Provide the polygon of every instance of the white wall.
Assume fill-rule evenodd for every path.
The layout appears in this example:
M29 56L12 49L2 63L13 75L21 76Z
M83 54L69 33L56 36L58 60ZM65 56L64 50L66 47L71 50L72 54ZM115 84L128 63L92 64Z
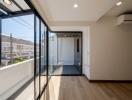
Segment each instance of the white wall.
M90 25L90 47L91 55L90 59L91 63L90 75L91 75L90 79L95 80L132 80L132 40L132 24L127 25L116 26L116 18L112 17L103 17L101 20L96 23Z
M74 65L74 38L70 38L66 37L67 38L58 38L58 55L59 53L58 58L58 62L62 62L64 66L65 65Z
M33 72L34 68L34 60L32 59L30 60L25 61L15 64L11 65L1 68L0 69L0 100L5 100L15 92L28 81L33 77L34 71Z
M63 65L74 65L74 38L69 37L71 38L65 37L67 38L63 37L58 37L58 39L56 35L54 35L54 39L50 39L49 45L50 49L49 52L50 50L49 56L50 60L50 64L55 65L56 65L59 63L63 63ZM57 62L58 59L58 63Z
M128 24L124 25L116 26L116 17L104 17L95 23L89 23L89 26L80 27L78 26L60 26L52 27L53 30L58 31L82 31L83 33L83 73L91 80L132 80L132 73L131 75L132 67L132 24Z

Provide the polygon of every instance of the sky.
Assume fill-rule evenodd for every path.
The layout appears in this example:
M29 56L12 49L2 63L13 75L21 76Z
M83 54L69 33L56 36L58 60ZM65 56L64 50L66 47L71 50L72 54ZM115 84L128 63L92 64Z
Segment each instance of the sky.
M2 34L5 35L10 36L11 33L12 35L12 36L16 38L21 39L27 40L33 42L34 40L34 15L25 15L27 16L14 17L12 18L2 19Z

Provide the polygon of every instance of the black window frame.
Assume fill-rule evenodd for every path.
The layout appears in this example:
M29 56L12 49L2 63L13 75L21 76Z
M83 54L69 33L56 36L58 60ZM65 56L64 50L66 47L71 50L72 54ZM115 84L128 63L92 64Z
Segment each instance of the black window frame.
M78 54L80 51L80 42L79 44L80 41L78 37L77 42L77 50Z

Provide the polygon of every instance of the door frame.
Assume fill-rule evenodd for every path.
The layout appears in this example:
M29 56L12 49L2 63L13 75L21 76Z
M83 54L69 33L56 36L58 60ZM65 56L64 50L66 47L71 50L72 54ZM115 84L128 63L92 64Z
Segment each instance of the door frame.
M81 31L51 31L49 32L56 33L80 33L81 35L81 73L79 74L63 74L53 75L49 75L52 76L83 76L83 32ZM49 70L49 69L48 68L48 70Z

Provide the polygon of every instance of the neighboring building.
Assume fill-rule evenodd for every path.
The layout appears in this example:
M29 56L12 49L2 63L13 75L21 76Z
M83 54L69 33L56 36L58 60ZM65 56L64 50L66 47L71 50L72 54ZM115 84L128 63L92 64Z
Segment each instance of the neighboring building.
M2 60L6 61L4 60L10 60L12 55L12 58L21 57L29 58L33 58L33 53L34 55L33 51L34 53L34 43L33 42L21 39L18 39L13 37L2 35Z

